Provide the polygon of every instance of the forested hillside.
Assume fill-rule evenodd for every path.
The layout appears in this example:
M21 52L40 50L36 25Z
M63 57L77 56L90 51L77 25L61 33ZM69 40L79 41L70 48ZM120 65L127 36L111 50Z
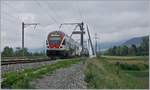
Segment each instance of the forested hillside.
M115 46L113 48L109 48L105 53L105 55L121 56L127 56L127 55L131 56L129 55L134 56L134 55L138 56L149 55L149 36L145 36L147 37L143 37L142 40L142 41L139 46L134 45L136 44L127 45L129 46L125 45Z

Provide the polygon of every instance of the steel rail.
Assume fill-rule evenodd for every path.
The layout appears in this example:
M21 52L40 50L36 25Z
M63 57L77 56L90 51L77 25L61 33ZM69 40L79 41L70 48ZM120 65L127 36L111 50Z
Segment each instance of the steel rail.
M42 62L46 61L50 61L50 59L25 59L21 60L23 59L19 59L17 60L13 60L1 61L1 65L5 65L18 64L31 63Z

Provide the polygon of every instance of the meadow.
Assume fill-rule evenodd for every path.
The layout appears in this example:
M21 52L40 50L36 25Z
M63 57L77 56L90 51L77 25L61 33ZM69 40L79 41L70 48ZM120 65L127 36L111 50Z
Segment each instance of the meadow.
M85 71L84 69L85 75L85 80L88 84L88 88L93 89L93 88L96 89L148 89L149 87L149 60L148 56L101 56L101 57L89 59L86 63L85 66Z

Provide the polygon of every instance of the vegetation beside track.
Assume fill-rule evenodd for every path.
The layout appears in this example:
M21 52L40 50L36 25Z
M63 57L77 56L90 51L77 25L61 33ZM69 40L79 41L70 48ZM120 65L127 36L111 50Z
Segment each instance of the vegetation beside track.
M143 57L108 57L109 56L105 57L94 58L87 61L85 67L85 80L88 84L88 88L95 89L105 89L103 88L112 89L147 89L149 85L149 71L148 58L143 56ZM139 63L130 64L130 60L131 62L132 60L136 60L138 62L139 60ZM115 63L111 63L110 61L114 61L115 59L116 61ZM145 64L141 63L141 61L146 62ZM124 61L128 61L128 63L124 63ZM120 61L119 63L117 62ZM144 59L145 58L147 59Z
M149 57L150 56L108 56L104 55L106 56L101 56L101 58L109 60L122 60L120 61L125 60L129 60L127 61L132 60L137 60L135 61L139 60L143 60L141 61L146 60L148 61Z
M53 73L53 71L54 71L61 68L65 68L71 66L73 64L75 64L81 61L80 59L69 59L71 60L58 61L57 63L49 65L46 65L39 68L33 69L25 69L24 71L16 72L10 72L3 75L4 80L3 80L1 84L2 86L2 88L19 89L22 89L33 88L35 87L30 86L29 82L35 79L40 78L44 75Z
M9 60L18 59L33 59L44 58L48 58L45 53L44 51L38 52L29 52L27 48L21 49L23 48L17 47L15 48L17 49L7 46L5 47L4 48L4 49L1 54L1 59L4 60L11 59ZM24 52L24 56L22 57L23 52Z

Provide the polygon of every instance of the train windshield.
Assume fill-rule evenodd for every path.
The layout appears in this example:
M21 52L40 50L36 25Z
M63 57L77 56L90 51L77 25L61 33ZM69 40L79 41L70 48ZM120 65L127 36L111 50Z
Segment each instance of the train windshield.
M61 38L59 37L50 37L50 43L57 44L59 44L61 42Z
M61 40L61 38L59 37L51 37L50 40L51 41Z

